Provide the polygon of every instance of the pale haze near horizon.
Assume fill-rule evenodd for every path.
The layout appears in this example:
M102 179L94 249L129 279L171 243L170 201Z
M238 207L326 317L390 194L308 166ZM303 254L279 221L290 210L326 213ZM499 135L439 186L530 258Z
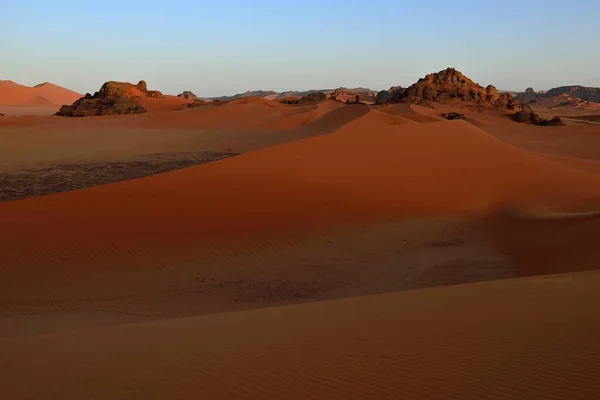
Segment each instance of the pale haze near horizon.
M491 84L502 90L523 90L530 86L538 90L564 85L600 86L600 22L600 2L578 0L510 3L491 1L314 1L174 1L170 2L113 1L89 2L41 1L0 1L0 55L0 79L11 80L30 86L48 81L82 93L96 91L107 80L136 82L144 78L150 88L173 94L189 89L200 96L221 96L252 90L299 90L363 86L379 91L395 85L408 86L428 73L453 66L483 86Z

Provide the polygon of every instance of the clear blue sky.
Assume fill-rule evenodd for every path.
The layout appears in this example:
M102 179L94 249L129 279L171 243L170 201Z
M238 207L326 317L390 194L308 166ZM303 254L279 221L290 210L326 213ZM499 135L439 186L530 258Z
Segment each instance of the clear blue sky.
M346 0L221 0L121 1L0 0L0 79L10 79L28 85L48 81L82 92L94 92L107 80L136 81L145 79L151 88L174 94L187 89L205 97L259 89L282 90L363 86L380 90L395 85L407 86L426 74L452 65L482 85L492 84L503 90L523 90L528 86L540 89L573 84L600 86L600 0L497 1L493 0L452 1Z

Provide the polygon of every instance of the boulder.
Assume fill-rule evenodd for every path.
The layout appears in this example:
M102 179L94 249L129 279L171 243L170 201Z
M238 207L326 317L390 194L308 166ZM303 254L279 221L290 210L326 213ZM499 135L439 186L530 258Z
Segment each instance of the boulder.
M455 112L451 112L447 113L443 113L442 116L443 117L449 120L462 119L466 119L466 116L463 114Z
M136 86L140 91L144 93L148 93L147 83L144 80L140 80Z
M513 119L517 122L526 122L531 121L532 115L533 114L529 111L518 111L513 115Z
M162 92L155 90L150 90L146 92L147 97L154 98L164 98L164 96L162 93Z

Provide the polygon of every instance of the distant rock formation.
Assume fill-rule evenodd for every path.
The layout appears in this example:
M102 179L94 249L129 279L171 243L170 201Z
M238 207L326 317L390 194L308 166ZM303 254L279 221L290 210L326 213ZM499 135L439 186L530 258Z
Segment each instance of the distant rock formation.
M0 117L3 117L5 115L1 113L0 112Z
M321 92L315 92L306 95L302 97L299 101L299 103L305 103L309 102L322 101L327 99L327 95L325 93Z
M297 96L294 98L285 98L279 101L284 104L303 104L327 100L327 95L322 92L312 92L308 94L299 98Z
M88 93L83 97L74 102L72 105L63 105L55 115L69 117L76 117L129 114L140 114L148 111L136 102L137 98L141 97L160 98L164 97L160 91L148 91L146 82L142 80L136 85L126 82L122 82L110 81L103 84L99 91L92 95Z
M181 93L176 96L187 100L198 101L202 101L201 99L196 96L193 92L189 91L185 91Z
M600 88L592 87L586 87L577 85L571 86L564 86L553 88L549 90L536 92L530 87L523 92L517 93L515 97L519 101L523 103L534 104L539 104L543 107L553 108L556 107L562 107L583 108L588 106L592 106L596 103L600 103Z
M387 90L383 90L377 93L375 101L376 104L381 104L389 102L400 102L405 89L401 86L394 86Z
M519 102L514 99L510 94L500 92L492 85L484 87L474 82L459 71L453 68L449 68L436 73L431 73L420 79L414 84L405 89L398 87L393 87L386 92L380 92L378 95L378 104L399 102L420 103L424 102L445 103L455 101L473 102L482 105L486 104L495 107L518 111L522 108Z
M377 92L362 88L354 89L349 89L341 87L336 89L331 93L329 95L329 99L342 102L347 104L350 103L368 102L372 103L376 100Z
M162 92L155 90L150 90L146 92L147 97L154 98L164 98L164 96L162 93Z
M600 103L600 88L594 87L586 87L578 85L572 86L564 86L553 88L547 91L544 95L544 97L551 97L556 96L562 94L566 94L573 97L579 98L579 99L596 103Z

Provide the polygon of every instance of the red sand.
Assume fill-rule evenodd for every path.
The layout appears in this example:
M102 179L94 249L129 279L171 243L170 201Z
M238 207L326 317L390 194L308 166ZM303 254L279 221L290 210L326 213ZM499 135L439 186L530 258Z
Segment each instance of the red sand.
M41 106L71 104L83 95L55 85L50 83L46 83L32 87L21 85L11 81L0 81L0 106Z
M442 121L435 115L446 110L407 106L379 109L328 102L303 106L284 105L254 98L165 113L173 98L160 99L143 99L157 109L143 115L71 119L9 117L0 134L10 149L24 142L36 161L61 147L88 151L88 158L140 151L149 142L166 143L194 132L206 144L244 138L260 149L229 159L135 180L0 204L0 311L8 331L0 341L2 386L9 397L84 397L92 392L101 397L312 398L557 399L598 397L598 356L597 273L512 280L201 317L99 328L105 317L107 325L192 314L225 311L394 290L414 278L445 285L466 278L453 276L462 267L488 279L507 277L505 265L515 263L517 275L532 275L598 268L598 213L580 214L576 211L598 211L600 192L596 125L543 128L516 124L496 112L465 112L471 121ZM478 235L482 220L484 237L504 255L491 251Z

